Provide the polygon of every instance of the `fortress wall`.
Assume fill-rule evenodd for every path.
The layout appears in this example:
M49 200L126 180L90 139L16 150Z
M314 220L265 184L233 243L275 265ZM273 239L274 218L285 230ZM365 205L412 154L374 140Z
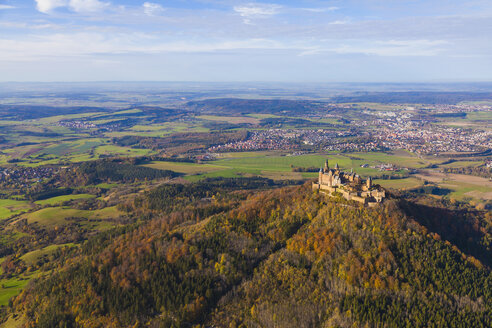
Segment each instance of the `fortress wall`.
M351 200L354 200L363 204L366 204L368 199L363 197L357 196L352 196Z
M383 201L385 197L385 190L370 190L368 187L368 182L364 183L360 177L346 174L337 170L333 175L331 170L326 173L320 171L318 178L318 183L313 182L312 189L316 191L324 191L328 194L332 194L334 192L339 192L346 200L353 200L363 204L367 204L370 206L374 206ZM346 186L341 182L348 180L360 185L362 192L354 192L354 191L352 186ZM376 202L372 201L376 198Z

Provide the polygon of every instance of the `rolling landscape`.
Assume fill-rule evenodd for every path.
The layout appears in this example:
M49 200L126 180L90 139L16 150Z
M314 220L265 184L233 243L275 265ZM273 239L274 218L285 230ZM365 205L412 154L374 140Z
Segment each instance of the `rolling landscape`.
M38 100L14 94L0 100L1 174L0 248L1 276L0 300L2 327L185 327L189 326L328 327L376 326L398 327L461 326L486 327L491 325L491 235L492 220L491 143L492 101L463 100L452 104L439 103L442 93L426 93L423 99L410 95L402 103L392 101L402 93L381 93L385 102L339 102L339 97L320 93L318 99L268 98L210 98L188 101L176 93L163 91L158 102L109 106L40 106ZM387 191L385 200L374 208L338 196L334 197L310 188L324 162L356 173ZM129 97L124 92L113 100Z
M474 0L288 0L0 0L0 328L492 328L492 1Z

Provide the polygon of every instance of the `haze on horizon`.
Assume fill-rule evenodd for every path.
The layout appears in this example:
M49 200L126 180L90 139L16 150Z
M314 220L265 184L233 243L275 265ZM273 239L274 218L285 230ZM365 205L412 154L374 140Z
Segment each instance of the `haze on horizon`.
M369 0L325 1L321 0L287 1L192 0L0 0L0 81L259 81L296 82L404 82L491 81L492 72L492 2L485 0L460 1L456 0L403 0L399 1Z

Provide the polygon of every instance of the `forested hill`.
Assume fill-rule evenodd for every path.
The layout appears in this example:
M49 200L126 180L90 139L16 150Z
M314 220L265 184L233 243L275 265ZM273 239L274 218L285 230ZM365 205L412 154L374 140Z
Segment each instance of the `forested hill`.
M186 108L193 111L202 112L200 113L231 115L236 114L261 114L259 113L291 115L297 116L303 113L309 113L321 106L321 104L316 102L301 100L258 99L223 98L222 98L216 99L209 99L197 101L191 101L186 104Z
M453 219L459 211L452 209L436 212L448 215L433 221L432 216L418 219L424 205L392 198L381 206L371 209L339 199L332 199L312 192L308 185L257 191L235 191L202 193L199 187L195 198L191 187L163 189L148 193L127 206L130 211L152 212L154 217L140 226L102 234L89 241L62 267L51 275L32 284L11 303L10 311L25 315L28 327L187 327L197 325L208 327L492 327L492 277L490 268L477 258L487 259L490 255L491 227L490 213L479 212L467 213L460 209L457 224ZM172 203L176 199L187 199L172 207L164 201L153 201L158 194ZM461 225L453 234L441 226L451 223ZM445 239L462 241L459 246ZM425 205L428 209L435 205L430 203ZM447 232L440 236L438 230Z

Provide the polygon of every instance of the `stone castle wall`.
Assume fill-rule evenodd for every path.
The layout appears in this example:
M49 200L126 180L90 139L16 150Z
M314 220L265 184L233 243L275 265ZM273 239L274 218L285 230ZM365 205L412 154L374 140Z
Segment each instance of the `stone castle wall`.
M330 170L326 163L324 169L320 170L318 180L318 182L313 182L312 186L313 190L323 192L331 196L333 193L338 192L347 200L353 200L372 207L382 202L386 195L384 189L378 188L372 189L372 181L369 177L365 182L357 175L353 173L349 174L339 171L337 165L336 170Z

